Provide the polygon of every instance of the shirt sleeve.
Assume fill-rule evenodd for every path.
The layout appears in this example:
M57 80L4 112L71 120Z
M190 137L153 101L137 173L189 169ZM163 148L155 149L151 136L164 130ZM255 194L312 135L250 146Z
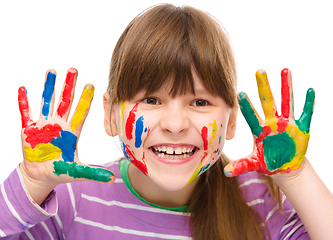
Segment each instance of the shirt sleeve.
M27 190L24 184L19 167L17 167L4 182L0 184L0 207L1 211L0 218L0 237L6 239L14 240L15 239L31 239L31 234L28 230L33 229L38 230L41 232L52 232L44 222L46 220L56 215L58 208L58 203L54 191L51 193L41 206L34 202Z

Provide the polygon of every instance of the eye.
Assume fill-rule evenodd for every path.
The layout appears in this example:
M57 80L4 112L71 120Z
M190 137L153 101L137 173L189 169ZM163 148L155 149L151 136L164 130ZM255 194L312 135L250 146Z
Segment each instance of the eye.
M209 102L205 100L201 99L197 99L199 100L195 100L195 101L191 103L191 106L203 107L209 105Z
M152 97L149 97L142 100L142 101L148 104L153 105L159 105L160 103L157 99Z

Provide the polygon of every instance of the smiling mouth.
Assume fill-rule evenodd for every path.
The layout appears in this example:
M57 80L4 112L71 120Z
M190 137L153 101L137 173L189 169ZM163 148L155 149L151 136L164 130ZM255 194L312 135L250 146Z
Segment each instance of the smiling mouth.
M169 159L182 159L187 158L191 156L196 152L198 148L194 146L188 147L177 147L175 148L167 146L160 146L156 147L151 147L151 148L153 152L157 157Z

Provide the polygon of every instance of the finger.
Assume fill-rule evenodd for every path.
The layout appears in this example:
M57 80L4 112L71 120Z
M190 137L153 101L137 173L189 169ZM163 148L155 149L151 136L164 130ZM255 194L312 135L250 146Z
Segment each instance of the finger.
M22 124L22 128L24 128L31 124L33 121L32 122L32 117L27 96L27 92L25 88L26 87L20 87L18 90L18 98L19 108L21 116Z
M293 96L292 79L292 75L290 71L286 68L281 71L281 109L282 117L287 118L291 117L292 119L294 116L294 101Z
M55 84L56 74L55 70L49 70L46 75L46 81L45 79L44 89L42 97L42 104L41 117L44 117L45 119L49 119L48 118L53 111L54 99L54 88Z
M85 119L88 113L91 103L94 93L94 86L90 84L87 84L84 89L83 91L80 99L71 122L72 131L79 130L81 129Z
M77 70L73 68L70 68L67 72L66 79L63 87L62 92L57 110L57 114L58 116L64 118L66 122L67 121L69 114L74 95L75 88L77 76Z
M252 134L258 137L262 132L263 130L260 124L262 121L252 104L246 93L242 92L238 94L238 100L240 107L241 111L249 126L251 130Z
M310 88L309 88L307 92L306 99L304 106L303 111L300 117L296 122L297 125L301 131L308 133L310 128L311 121L313 113L314 106L315 100L315 93L314 89Z
M256 73L256 77L258 88L259 95L263 109L266 119L273 118L278 115L277 114L276 107L274 99L271 91L266 72L263 70L258 70Z
M224 169L224 172L225 176L230 177L238 176L239 175L249 172L257 171L258 167L258 161L256 161L250 157L246 157L232 162L227 165Z
M54 167L54 173L59 176L63 174L64 174L79 180L90 180L94 181L107 183L111 183L115 181L115 176L110 170L103 168L97 167L93 167L81 164L77 164L76 162L71 163L60 161L55 161L54 163L53 161Z

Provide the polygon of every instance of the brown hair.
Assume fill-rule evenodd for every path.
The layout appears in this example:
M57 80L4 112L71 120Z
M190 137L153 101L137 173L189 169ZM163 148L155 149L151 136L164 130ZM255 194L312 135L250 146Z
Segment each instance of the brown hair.
M193 71L197 74L208 91L213 95L222 97L230 107L237 107L236 86L236 72L235 61L227 34L217 20L210 15L194 8L188 6L178 7L168 4L161 4L146 10L131 21L117 42L112 56L110 70L108 91L111 96L111 102L131 100L139 91L144 90L147 96L156 91L167 81L173 81L170 91L171 96L181 95L190 90L194 94ZM209 169L201 175L187 208L191 213L190 223L193 239L265 239L264 230L261 226L262 220L257 213L244 202L239 185L236 178L226 178L223 173L223 167L230 161L222 154L218 161ZM277 189L270 178L266 178L273 193L278 193Z

